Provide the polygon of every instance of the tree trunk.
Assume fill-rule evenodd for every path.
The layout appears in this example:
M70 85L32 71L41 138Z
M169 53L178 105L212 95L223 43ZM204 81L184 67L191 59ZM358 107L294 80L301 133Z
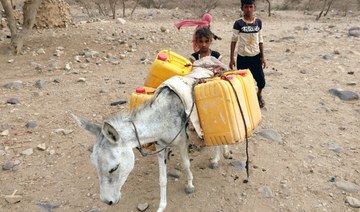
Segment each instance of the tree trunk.
M316 20L319 20L323 13L325 9L327 2L327 0L325 0L321 11L319 14L316 18Z
M6 16L8 22L8 26L10 30L11 36L12 37L16 35L17 33L16 21L12 8L11 4L7 1L9 0L0 0L3 8L4 8Z
M137 6L138 6L139 0L136 0L136 2L131 12L130 16L132 16Z
M270 0L266 0L268 4L268 15L270 18L271 14L271 5Z
M122 0L122 5L123 3L122 7L123 5L123 17L126 17L125 8L126 10L125 0Z
M330 8L332 5L334 1L335 0L331 0L328 5L328 7L325 13L324 14L325 17L328 13L330 9Z
M34 24L38 8L40 7L42 0L28 0L24 2L24 6L23 23L22 30L18 33L16 26L16 21L12 11L11 6L7 0L0 0L3 6L6 13L11 34L11 38L10 47L12 51L14 54L18 54L22 52L23 43L25 38L28 34L29 32L32 28Z
M115 19L116 17L116 4L117 0L109 0L110 10L111 8L112 14L112 18Z

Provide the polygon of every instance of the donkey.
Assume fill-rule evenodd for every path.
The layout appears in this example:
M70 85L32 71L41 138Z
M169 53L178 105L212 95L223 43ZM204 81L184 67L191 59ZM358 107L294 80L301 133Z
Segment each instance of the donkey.
M188 137L187 132L187 128L190 115L187 115L187 110L181 98L174 90L167 86L162 86L151 100L128 114L118 114L106 120L101 126L73 114L72 115L79 125L86 130L96 135L96 139L91 156L91 161L95 165L98 175L100 183L100 200L110 205L118 203L121 197L121 189L131 171L134 167L135 156L133 150L134 148L138 148L143 155L141 145L152 143L156 144L159 165L160 197L160 202L157 212L163 212L167 204L166 195L167 174L166 165L166 158L168 148L175 146L179 148L184 168L187 178L187 183L184 191L189 194L195 191L188 153L187 144ZM221 147L216 147L216 154L210 162L210 168L216 168L221 156ZM226 145L223 149L223 154L225 158L229 158L230 154ZM201 72L199 69L199 72L193 71L192 77Z

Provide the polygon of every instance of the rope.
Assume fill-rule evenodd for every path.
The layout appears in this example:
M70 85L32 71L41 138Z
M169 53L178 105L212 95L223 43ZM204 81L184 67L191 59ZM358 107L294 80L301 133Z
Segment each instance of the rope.
M240 110L244 126L245 130L246 148L246 167L245 165L247 175L247 179L242 182L247 183L249 180L249 159L248 144L248 140L247 127L243 111L241 107L240 102L238 98L237 93L233 85L230 80L225 77L227 76L222 76L222 79L225 79L231 86L233 91L234 91L236 98L238 106Z

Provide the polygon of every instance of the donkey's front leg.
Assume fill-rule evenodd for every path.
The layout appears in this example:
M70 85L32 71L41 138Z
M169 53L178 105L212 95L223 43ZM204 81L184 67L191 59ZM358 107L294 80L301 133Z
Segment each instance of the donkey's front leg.
M158 153L159 169L159 175L160 193L160 200L159 207L157 211L158 212L163 212L166 207L167 203L166 196L167 175L165 156L166 151L162 151Z
M195 190L195 188L193 184L193 177L192 173L190 169L190 162L188 154L187 142L186 138L184 141L179 144L180 152L182 159L183 165L183 169L184 167L187 177L187 184L185 190L186 193L189 194L193 193Z

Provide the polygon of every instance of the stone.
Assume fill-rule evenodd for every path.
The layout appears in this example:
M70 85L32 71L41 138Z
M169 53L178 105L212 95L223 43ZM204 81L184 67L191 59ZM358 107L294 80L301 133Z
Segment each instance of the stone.
M334 143L330 143L329 145L329 149L337 153L339 153L343 152L343 148L338 144Z
M149 205L148 203L139 203L137 207L138 210L140 211L144 211L148 209Z
M166 32L167 29L165 27L161 26L160 28L161 32Z
M23 82L19 80L18 81L14 81L10 83L4 85L3 87L9 89L14 89L18 90L22 88L23 88Z
M86 82L86 79L84 78L80 78L76 81L79 82Z
M29 156L33 154L33 148L29 148L21 152L22 156L23 155Z
M66 71L70 71L71 70L71 66L70 63L66 63L64 68Z
M270 187L268 186L263 186L258 189L258 190L262 195L263 197L268 198L273 198L274 196L274 195Z
M107 88L103 88L98 92L103 93L109 93L109 89Z
M119 55L120 59L125 59L126 58L126 54L121 54Z
M11 204L15 204L21 201L22 197L23 196L17 195L6 195L5 198L6 202L10 203Z
M127 101L125 100L121 100L113 102L109 105L114 106L115 106L127 103Z
M43 92L33 92L32 95L34 97L39 97L44 95Z
M1 132L0 135L3 136L8 136L9 134L9 130L5 130Z
M356 208L360 208L360 200L357 199L349 196L347 196L345 202L348 203L351 207Z
M279 143L282 142L282 136L278 133L270 129L266 129L261 131L257 134L264 138L268 140L279 142Z
M173 170L169 170L167 174L169 176L175 178L180 178L181 172L180 171L176 169L171 169Z
M4 150L0 150L0 156L2 156L6 155L6 152Z
M331 55L323 55L323 57L322 58L326 60L332 60L335 58Z
M75 61L80 63L81 61L80 57L81 58L82 57L78 55L74 57Z
M231 166L242 171L245 171L246 169L246 162L237 160L233 161L232 161L228 164Z
M122 24L123 26L126 22L127 21L122 18L117 18L116 21L117 24Z
M72 133L74 131L72 130L61 129L57 129L53 131L56 133L62 133L63 135L67 135Z
M45 151L46 149L46 144L44 143L40 144L38 144L37 146L37 150L38 149L42 151Z
M283 37L280 39L285 40L293 40L296 38L293 36L285 36L287 37Z
M331 88L333 89L329 89L329 93L333 94L332 95L336 96L342 100L346 101L350 101L357 100L359 99L359 95L354 92L346 90L345 90L338 88Z
M349 29L348 35L351 36L356 37L360 37L360 27L353 27Z
M35 204L37 205L45 211L49 211L50 212L54 210L51 210L57 208L61 205L57 204L54 204L47 202L42 202Z
M32 129L37 127L37 123L35 122L28 122L25 126L27 127L25 128Z
M14 163L10 161L5 161L7 162L4 162L2 166L2 170L7 171L7 170L11 170L15 165Z
M7 100L7 103L10 104L15 104L13 105L18 104L21 102L16 98L11 98Z
M35 87L41 89L45 86L45 81L41 80L37 80L35 83Z
M14 163L15 166L19 165L21 163L20 160L15 160Z
M93 58L101 56L99 55L101 54L97 51L89 50L91 51L86 51L84 55L85 55L86 58Z
M351 82L347 82L346 85L353 86L357 85L358 84L354 81L349 81Z
M60 68L57 62L55 62L48 65L48 71L53 71L61 69Z
M108 58L108 61L112 64L116 65L120 63L120 61L117 57L111 56L113 57Z
M42 48L39 49L35 52L38 54L45 54L45 50Z
M15 62L14 61L14 59L10 59L6 62L11 63Z
M344 191L351 193L357 193L358 191L358 186L356 184L346 181L337 181L336 183L336 187Z

